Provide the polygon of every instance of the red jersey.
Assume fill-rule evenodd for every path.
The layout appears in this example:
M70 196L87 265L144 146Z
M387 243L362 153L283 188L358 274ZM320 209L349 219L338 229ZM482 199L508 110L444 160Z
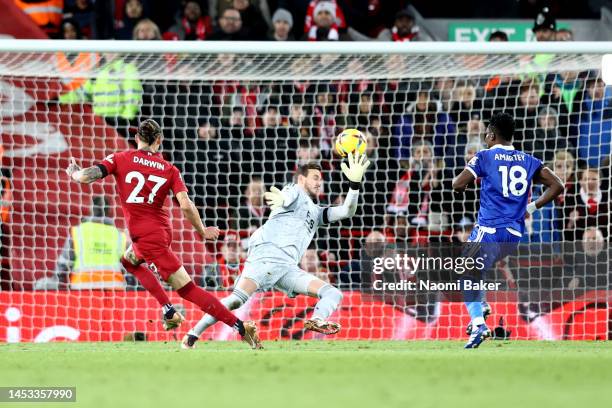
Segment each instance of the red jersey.
M140 240L166 246L170 244L172 237L168 208L164 205L171 190L174 195L188 191L177 168L162 157L161 153L154 153L142 150L129 150L109 155L98 165L105 175L114 175L124 215L132 241L136 243Z

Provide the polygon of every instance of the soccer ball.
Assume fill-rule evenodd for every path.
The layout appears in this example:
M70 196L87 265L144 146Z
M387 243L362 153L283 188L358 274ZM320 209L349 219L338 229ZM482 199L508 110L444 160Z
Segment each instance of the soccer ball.
M336 137L335 146L335 150L337 154L341 157L346 157L350 153L357 151L361 154L365 153L367 144L366 139L362 132L356 129L346 129Z

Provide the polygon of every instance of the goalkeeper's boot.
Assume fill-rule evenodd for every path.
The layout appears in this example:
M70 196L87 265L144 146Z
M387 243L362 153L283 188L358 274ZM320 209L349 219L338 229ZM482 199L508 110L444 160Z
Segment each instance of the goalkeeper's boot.
M485 324L481 324L473 329L471 333L468 341L464 347L466 349L478 348L480 345L486 338L491 337L491 332L489 328Z
M163 328L167 331L172 330L178 328L185 319L183 315L179 312L175 310L174 309L174 313L172 313L171 317L167 317L165 314L163 317Z
M483 318L486 320L490 314L491 314L492 310L490 306L487 302L482 302L483 312ZM466 330L466 335L470 335L472 331L472 323L470 322L467 327Z
M189 334L186 334L183 338L181 342L181 348L184 349L193 349L196 347L195 345L198 338L197 336Z
M327 335L335 334L339 332L341 328L340 324L333 322L325 321L319 318L314 318L307 320L304 324L305 329L313 331Z
M257 332L257 328L256 324L252 321L244 321L243 323L245 332L242 336L242 339L250 345L252 349L263 349L263 346Z

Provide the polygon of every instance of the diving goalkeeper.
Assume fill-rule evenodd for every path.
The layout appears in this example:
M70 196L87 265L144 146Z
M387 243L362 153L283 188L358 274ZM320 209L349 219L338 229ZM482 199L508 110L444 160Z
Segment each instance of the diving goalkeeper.
M287 184L282 191L275 187L271 187L270 191L265 193L265 199L272 211L266 223L254 232L249 241L248 255L243 272L236 282L233 292L220 301L230 310L239 309L257 290L266 291L273 288L285 292L290 298L300 294L319 298L312 316L304 325L306 329L325 334L335 334L341 329L338 323L328 321L329 316L337 309L342 299L342 293L336 288L299 268L298 264L312 240L318 226L324 224L352 217L356 212L361 182L364 174L370 163L365 156L356 152L348 155L348 165L343 162L341 168L349 183L349 190L342 205L330 207L320 207L316 202L322 183L321 167L317 164L311 163L299 167L297 173L297 184ZM195 343L205 330L217 322L211 315L205 315L183 338L181 347L187 349L195 347Z

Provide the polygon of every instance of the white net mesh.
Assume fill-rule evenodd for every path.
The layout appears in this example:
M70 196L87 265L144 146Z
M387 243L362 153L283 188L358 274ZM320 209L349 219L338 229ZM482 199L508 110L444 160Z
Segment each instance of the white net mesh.
M517 128L514 145L546 162L562 179L568 188L560 199L528 219L524 242L540 245L525 247L524 256L503 261L493 276L503 290L490 295L492 325L510 330L512 338L608 338L609 247L610 136L612 127L611 90L603 85L598 72L601 55L441 55L91 54L65 53L3 53L0 57L0 130L4 152L1 294L0 322L11 329L0 335L6 341L45 341L54 337L87 340L118 340L142 331L151 339L169 338L159 327L159 306L128 276L123 277L120 290L97 290L117 283L98 283L90 289L73 290L77 257L75 227L88 220L125 228L111 179L82 188L69 182L63 171L71 156L88 167L114 152L130 148L138 121L147 116L159 121L164 130L163 153L181 170L192 197L207 222L225 231L219 244L202 244L173 206L174 249L198 285L221 291L230 289L239 270L232 265L243 263L249 234L266 219L268 213L261 198L265 189L291 181L296 167L311 160L322 164L325 181L320 203L339 204L347 190L331 148L334 136L345 128L357 127L367 135L370 166L356 217L321 229L300 266L345 290L344 302L336 317L345 328L337 338L392 339L430 338L435 339L461 338L468 319L462 303L448 298L375 297L363 272L369 254L365 242L373 231L400 245L464 241L476 222L479 189L453 194L450 181L483 145L486 123L494 112L503 110L516 116ZM264 339L307 337L300 322L311 313L314 299L289 299L279 293L259 294L238 313L259 321ZM216 326L207 335L221 340L231 332ZM186 304L190 324L202 314ZM236 246L229 231L237 231L243 245ZM562 249L545 244L563 241L571 247ZM100 196L107 198L109 213L105 212Z

